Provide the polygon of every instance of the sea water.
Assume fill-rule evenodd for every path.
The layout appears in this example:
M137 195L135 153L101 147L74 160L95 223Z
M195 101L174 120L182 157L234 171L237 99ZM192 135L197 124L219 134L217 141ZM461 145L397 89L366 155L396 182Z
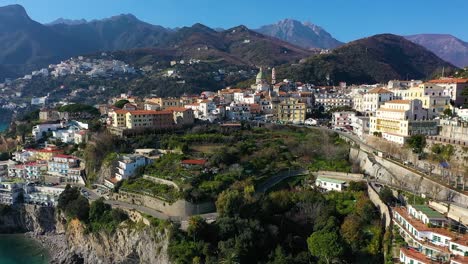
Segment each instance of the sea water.
M47 250L37 241L22 234L14 234L10 235L0 235L0 264L46 264L49 262L49 258Z

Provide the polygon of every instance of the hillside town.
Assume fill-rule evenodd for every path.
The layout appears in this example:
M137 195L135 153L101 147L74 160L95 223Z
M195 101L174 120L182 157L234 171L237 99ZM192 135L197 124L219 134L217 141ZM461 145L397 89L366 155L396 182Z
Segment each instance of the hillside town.
M130 184L143 168L149 168L183 153L182 149L136 148L130 153L113 153L110 172L99 184L90 182L86 161L81 157L73 156L70 146L84 147L95 135L90 125L97 122L108 134L118 138L127 139L155 134L176 133L193 127L214 125L223 131L239 131L247 124L258 127L270 125L304 127L332 131L348 141L370 147L376 158L386 158L406 169L443 183L448 188L466 193L467 171L466 162L468 143L468 79L443 78L426 81L416 80L407 81L393 80L387 84L361 85L317 86L289 80L276 80L276 70L260 68L253 84L248 88L227 87L218 91L205 91L198 95L184 95L180 97L137 97L127 93L108 99L107 103L93 106L65 105L60 107L45 100L30 102L39 106L38 119L30 131L26 132L16 150L11 153L11 159L0 162L1 191L0 202L7 205L26 203L44 206L57 206L58 200L66 185L79 186L84 196L91 200L102 196L110 202L120 202L123 207L134 208L136 200L155 215L171 218L182 217L173 205L161 205L158 199L173 202L186 174L220 173L220 168L212 166L208 159L190 155L176 162L181 174L159 177L145 175L138 179L140 186L161 185L168 189L163 192L140 191L137 183ZM398 258L401 263L467 263L468 236L453 226L467 226L467 205L449 200L431 200L421 203L407 201L402 204L393 202L387 204L391 224L395 229L395 236L408 244L399 248ZM133 72L132 68L122 62L90 61L79 58L58 65L49 71L41 70L35 74L63 75L77 71L85 71L90 78L112 72ZM350 181L344 177L317 176L312 186L326 192L345 192L349 187ZM210 214L213 206L204 204L196 206L189 214ZM445 150L446 146L450 146L449 154L429 160L424 155L436 156ZM413 143L419 138L425 145ZM381 189L382 185L377 183L372 188ZM119 196L112 193L120 187ZM450 213L450 206L459 212ZM447 210L447 202L452 202ZM410 144L410 150L404 150ZM372 177L364 173L363 177ZM389 185L396 192L395 186Z

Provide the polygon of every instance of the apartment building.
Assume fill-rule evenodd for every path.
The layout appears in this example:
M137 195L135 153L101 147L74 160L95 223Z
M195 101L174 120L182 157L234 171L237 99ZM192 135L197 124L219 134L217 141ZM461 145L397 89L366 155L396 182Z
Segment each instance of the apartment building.
M345 111L341 112L334 112L332 115L332 121L333 127L338 128L351 128L353 119L355 118L356 114L355 112L349 111Z
M431 263L436 262L449 263L466 263L465 257L468 256L468 235L454 232L444 228L437 227L433 227L423 222L426 217L418 218L422 207L412 206L407 208L401 207L397 207L393 208L393 222L399 233L412 249L404 248L400 249L400 260L402 263ZM422 211L424 215L434 219L441 219L440 215L435 215L431 212L423 212L427 210L427 206ZM414 262L415 260L419 262Z
M386 89L382 88L375 88L373 89L368 91L367 93L363 94L361 108L363 109L357 110L361 112L367 113L372 116L385 102L393 100L393 96L394 96L392 92Z
M193 125L195 120L195 118L193 110L189 108L179 107L169 107L165 109L165 110L173 113L174 123L181 126L186 126Z
M384 139L401 144L404 144L407 138L413 135L421 134L426 135L436 135L438 122L435 120L429 120L428 117L427 110L423 109L421 100L394 100L386 102L382 107L380 107L377 111L375 116L370 117L370 134L380 133Z
M111 111L110 116L112 121L111 123L112 127L128 129L163 129L170 128L174 127L174 117L172 111L164 111L142 110L135 110L131 111L125 110L116 110L112 112Z
M307 108L305 103L301 103L298 99L292 98L287 98L278 104L277 109L277 120L281 122L288 123L304 123L304 122L306 118L306 110Z
M468 105L468 96L464 93L468 88L468 79L456 78L440 78L442 79L432 80L428 82L431 84L437 84L445 89L445 94L450 96L452 104L456 107L464 106Z
M81 176L80 162L79 159L73 156L59 154L61 155L55 155L48 163L48 174L50 175L59 177L61 182L78 182L82 181Z
M179 98L172 97L164 98L160 97L158 98L154 98L146 99L145 102L155 104L159 106L159 110L165 109L169 107L183 107L183 101Z
M423 108L428 109L428 114L429 118L433 118L442 115L444 110L451 107L450 103L451 99L445 88L436 84L430 83L424 83L416 87L412 87L408 89L404 90L394 90L395 98L407 100L422 100Z

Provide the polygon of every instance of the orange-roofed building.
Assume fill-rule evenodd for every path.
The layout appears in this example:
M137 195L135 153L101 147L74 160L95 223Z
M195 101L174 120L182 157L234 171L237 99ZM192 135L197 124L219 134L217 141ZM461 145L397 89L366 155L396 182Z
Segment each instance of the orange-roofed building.
M438 85L444 88L444 93L450 96L453 104L458 107L459 106L468 105L468 96L463 93L468 90L468 78L441 78L434 80L430 80L429 83Z

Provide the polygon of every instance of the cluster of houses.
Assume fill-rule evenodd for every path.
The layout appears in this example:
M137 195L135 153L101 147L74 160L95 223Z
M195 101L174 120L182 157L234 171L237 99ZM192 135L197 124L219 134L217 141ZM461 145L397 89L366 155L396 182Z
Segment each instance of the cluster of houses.
M256 83L247 89L229 88L223 89L216 92L204 92L199 96L186 95L176 98L146 98L140 101L130 96L123 95L119 98L110 99L110 103L124 99L130 102L121 109L116 109L107 105L100 106L101 113L109 115L108 124L111 131L116 134L122 134L126 131L136 131L144 129L170 129L193 124L196 119L212 122L224 120L233 121L253 120L274 121L284 123L304 124L307 113L314 105L314 96L311 88L300 83L286 81L276 84L275 79L271 84L266 81L266 76L261 69L256 78Z
M340 102L340 106L346 106L354 111L344 111L334 112L332 116L332 125L339 130L344 129L352 131L363 139L370 134L380 136L385 139L402 145L410 136L418 134L429 136L437 136L441 128L441 117L447 118L446 111L457 115L459 121L464 123L468 120L467 109L462 108L468 104L468 97L462 92L468 90L468 79L441 78L443 79L433 80L425 83L421 81L390 81L386 87L381 87L377 85L367 86L369 85L346 88L348 95L343 98L335 94L336 100L346 98L351 100L347 102ZM454 140L466 140L466 137L450 138ZM324 107L331 107L325 103Z
M400 236L404 239L408 246L400 248L400 262L407 264L419 264L440 263L461 264L468 263L468 233L457 232L457 228L450 230L448 226L450 222L455 222L459 219L452 220L447 218L443 215L426 205L408 205L405 207L398 207L392 208L393 216L393 223L397 230Z
M93 78L96 77L109 77L115 74L132 74L136 72L135 68L128 65L123 62L118 60L100 59L95 59L85 58L82 56L77 56L79 57L69 59L58 64L49 65L49 69L41 69L47 77L49 74L54 77L58 77L73 74L83 74Z
M79 158L69 155L65 155L62 150L53 145L47 145L46 147L39 149L24 149L20 151L14 152L12 160L7 161L0 163L0 177L5 177L19 179L32 182L66 183L77 183L84 184L84 181L82 177L83 168Z

